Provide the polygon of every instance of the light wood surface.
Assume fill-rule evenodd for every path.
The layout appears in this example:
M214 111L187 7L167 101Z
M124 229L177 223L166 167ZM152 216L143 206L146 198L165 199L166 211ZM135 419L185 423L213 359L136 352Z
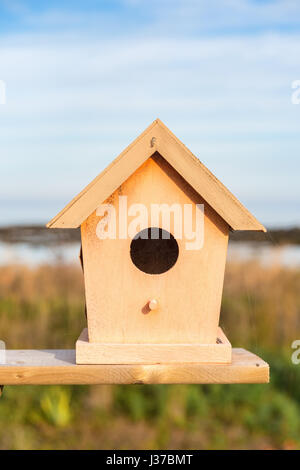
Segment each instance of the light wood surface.
M213 344L146 344L122 344L91 342L88 341L88 332L85 328L76 343L76 364L163 364L178 363L179 359L181 363L230 363L232 350L231 345L226 337L220 328L218 330L218 341Z
M149 308L151 311L156 310L157 310L158 306L158 301L155 299L151 299L149 302Z
M177 240L179 248L179 256L174 266L165 273L153 275L144 273L133 264L130 255L131 239L99 239L96 233L97 225L101 219L95 212L82 224L82 243L89 338L90 342L111 343L205 343L216 343L228 241L228 225L161 156L157 155L145 162L108 200L119 214L119 196L127 196L128 207L136 203L144 204L150 216L151 204L170 204L177 203L181 207L188 203L196 211L196 204L204 204L204 246L198 250L187 250L185 236ZM148 304L150 298L155 298L160 306L149 313ZM172 216L170 231L174 235L174 220ZM151 225L140 227L138 231ZM162 228L162 219L158 225Z
M6 357L7 361L6 365L0 365L0 385L23 385L78 384L186 384L193 383L199 384L234 383L267 383L269 379L269 365L254 354L243 349L232 349L232 364L201 364L135 365L75 365L75 350L6 350Z
M158 118L100 174L59 213L48 224L48 228L78 228L94 210L104 201L152 155L156 152L160 153L178 172L228 224L234 230L248 230L267 231L264 227L212 173L207 169Z

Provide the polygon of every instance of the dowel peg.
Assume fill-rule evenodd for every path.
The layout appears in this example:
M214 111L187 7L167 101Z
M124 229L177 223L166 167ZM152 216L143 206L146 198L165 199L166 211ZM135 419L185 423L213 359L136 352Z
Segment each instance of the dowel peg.
M149 302L149 309L152 310L156 310L158 307L158 301L155 299L151 299Z

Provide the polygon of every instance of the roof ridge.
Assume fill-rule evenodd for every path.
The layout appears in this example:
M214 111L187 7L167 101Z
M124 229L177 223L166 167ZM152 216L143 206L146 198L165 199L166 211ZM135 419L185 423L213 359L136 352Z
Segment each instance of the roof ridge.
M46 226L50 228L77 228L94 211L96 207L114 192L127 178L131 176L142 163L158 151L168 162L207 202L228 224L234 230L252 230L267 231L258 221L212 172L179 140L158 117L99 174L58 214ZM153 136L148 141L148 135L153 132Z

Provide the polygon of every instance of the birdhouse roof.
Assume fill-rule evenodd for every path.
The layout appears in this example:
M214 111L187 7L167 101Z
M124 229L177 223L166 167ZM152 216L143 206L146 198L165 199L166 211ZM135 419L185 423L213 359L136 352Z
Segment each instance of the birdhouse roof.
M103 202L150 157L157 151L228 224L232 230L244 230L267 231L264 227L238 200L206 167L158 118L138 137L107 167L60 212L47 224L48 228L78 228L96 208Z

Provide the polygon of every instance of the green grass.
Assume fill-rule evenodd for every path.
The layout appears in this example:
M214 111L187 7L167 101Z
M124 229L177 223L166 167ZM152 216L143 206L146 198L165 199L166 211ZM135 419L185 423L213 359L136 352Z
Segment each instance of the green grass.
M260 385L184 385L72 386L6 386L0 402L0 449L157 449L161 448L180 449L274 448L279 449L300 448L300 366L291 364L291 343L299 334L300 303L298 290L300 275L299 271L280 268L264 268L249 263L232 265L227 268L221 322L234 346L246 347L259 354L271 364L271 383ZM9 348L72 348L85 323L82 278L81 271L73 266L51 266L32 269L11 266L0 270L0 337L6 341Z

